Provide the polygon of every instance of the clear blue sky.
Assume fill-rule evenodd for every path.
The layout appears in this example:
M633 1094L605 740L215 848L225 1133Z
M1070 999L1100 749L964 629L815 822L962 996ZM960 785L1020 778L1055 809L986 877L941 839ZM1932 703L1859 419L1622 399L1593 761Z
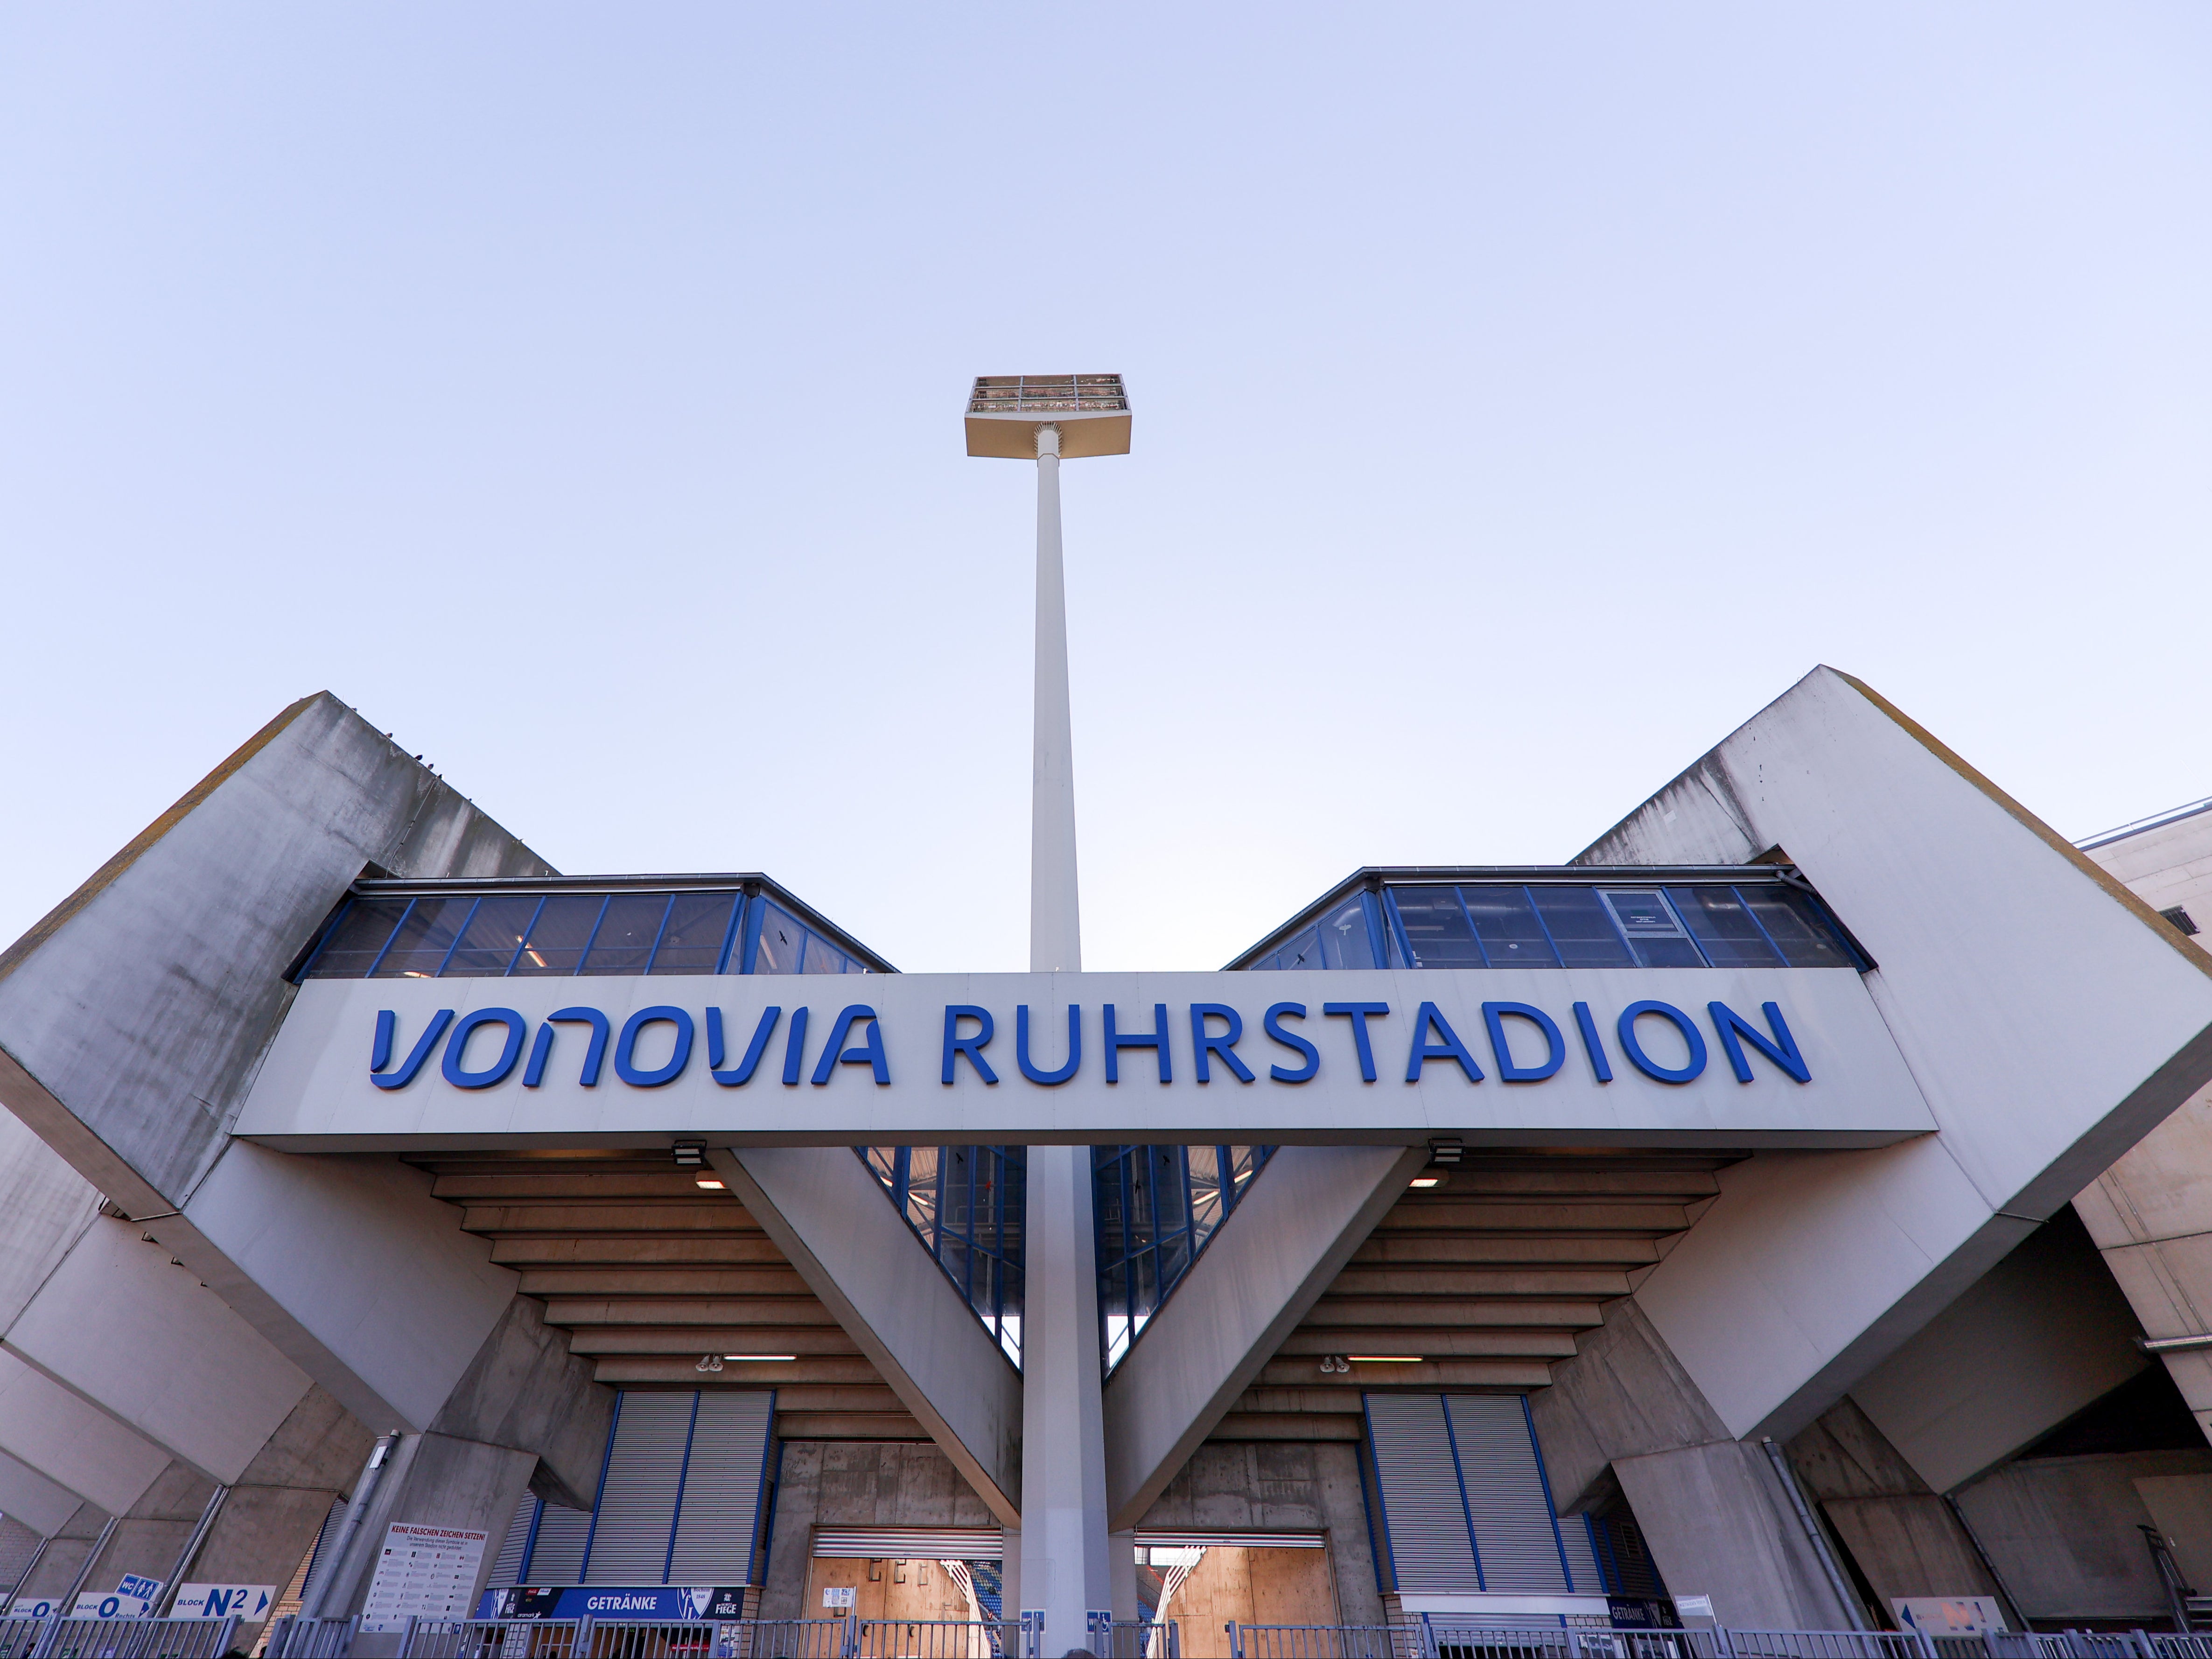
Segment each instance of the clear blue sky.
M566 870L765 869L910 969L1019 968L1025 954L1030 472L963 456L958 408L975 373L1119 369L1136 404L1134 453L1066 469L1078 775L1089 966L1212 967L1360 862L1557 860L1574 852L1819 660L1863 675L2069 836L2212 792L2205 669L2212 574L2212 14L2198 4L959 7L15 4L0 12L1 939L17 933L290 698L331 689Z

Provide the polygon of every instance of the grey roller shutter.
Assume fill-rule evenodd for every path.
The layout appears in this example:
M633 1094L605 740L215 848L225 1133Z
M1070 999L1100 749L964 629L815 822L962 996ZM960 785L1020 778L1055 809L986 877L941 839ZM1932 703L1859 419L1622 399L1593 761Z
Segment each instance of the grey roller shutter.
M585 1547L592 1521L592 1512L547 1504L539 1514L535 1543L524 1566L524 1581L534 1586L574 1585L580 1583Z
M733 1586L750 1583L774 1397L771 1392L702 1392L691 1433L668 1583Z
M811 1553L819 1559L999 1560L1003 1554L1003 1534L1000 1528L822 1528L815 1533Z
M1480 1588L1442 1397L1435 1395L1368 1395L1364 1397L1395 1590L1400 1593L1474 1592Z
M1555 1526L1522 1395L1447 1395L1445 1399L1468 1517L1473 1526L1484 1589L1492 1592L1560 1594L1569 1589L1559 1531Z
M1600 1594L1606 1589L1597 1563L1587 1516L1577 1514L1561 1517L1559 1526L1573 1589L1577 1594Z
M486 1588L510 1588L520 1583L531 1530L540 1501L526 1492L516 1510L498 1550Z
M698 1396L696 1393L664 1394L622 1392L584 1566L583 1583L598 1585L647 1585L665 1583L679 1486Z

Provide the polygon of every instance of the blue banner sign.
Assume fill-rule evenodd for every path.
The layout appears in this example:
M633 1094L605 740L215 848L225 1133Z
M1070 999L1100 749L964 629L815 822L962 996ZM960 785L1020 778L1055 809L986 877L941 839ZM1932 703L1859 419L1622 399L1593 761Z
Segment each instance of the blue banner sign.
M485 1590L480 1599L477 1616L480 1619L576 1619L588 1616L596 1620L734 1620L743 1616L744 1587L653 1586L573 1586L525 1587Z

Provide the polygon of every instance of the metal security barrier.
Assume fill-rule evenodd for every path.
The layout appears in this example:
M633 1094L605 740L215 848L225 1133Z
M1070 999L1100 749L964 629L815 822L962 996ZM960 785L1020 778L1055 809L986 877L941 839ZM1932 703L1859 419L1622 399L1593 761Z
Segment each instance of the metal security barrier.
M303 1619L289 1615L276 1621L270 1632L266 1649L266 1659L345 1659L349 1653L361 1621L359 1615L344 1619Z
M1926 1638L1916 1632L1739 1631L1731 1629L1725 1632L1726 1650L1738 1659L1929 1659L1932 1650Z
M49 1621L27 1618L0 1618L0 1659L26 1659L38 1644Z
M1176 1621L1121 1620L1095 1613L1089 1616L1087 1648L1100 1659L1181 1659L1179 1625Z
M1230 1624L1224 1626L1229 1637L1232 1659L1425 1659L1425 1633L1419 1626L1299 1626Z
M1424 1620L1430 1659L1581 1659L1574 1644L1575 1631L1556 1625L1525 1628L1467 1626Z
M715 1659L843 1659L848 1650L850 1619L820 1620L723 1621L719 1625Z
M1040 1628L1030 1620L970 1621L871 1620L851 1620L851 1644L845 1659L1039 1659Z
M570 1620L410 1620L402 1639L399 1659L586 1659L592 1620L586 1618Z
M591 1626L582 1659L712 1659L719 1638L718 1625L711 1620L594 1620Z
M1573 1630L1578 1652L1586 1659L1723 1659L1725 1650L1719 1639L1720 1633L1712 1630L1610 1630L1592 1628Z
M56 1619L46 1621L43 1633L32 1650L33 1659L218 1659L228 1650L240 1621L235 1617L219 1620L183 1619Z

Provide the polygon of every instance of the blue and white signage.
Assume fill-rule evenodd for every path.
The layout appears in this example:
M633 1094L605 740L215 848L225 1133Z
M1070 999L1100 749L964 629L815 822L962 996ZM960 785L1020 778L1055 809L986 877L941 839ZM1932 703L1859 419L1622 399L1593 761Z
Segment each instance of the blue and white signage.
M276 1600L276 1587L268 1585L212 1584L187 1583L180 1587L172 1608L172 1617L216 1619L236 1617L249 1623L266 1620Z
M1929 1131L1934 1123L1859 975L1847 969L1638 969L311 981L303 986L236 1125L236 1133L293 1149L650 1144L685 1134L733 1144L1129 1141L1415 1142L1437 1133L1496 1141L1868 1146Z

